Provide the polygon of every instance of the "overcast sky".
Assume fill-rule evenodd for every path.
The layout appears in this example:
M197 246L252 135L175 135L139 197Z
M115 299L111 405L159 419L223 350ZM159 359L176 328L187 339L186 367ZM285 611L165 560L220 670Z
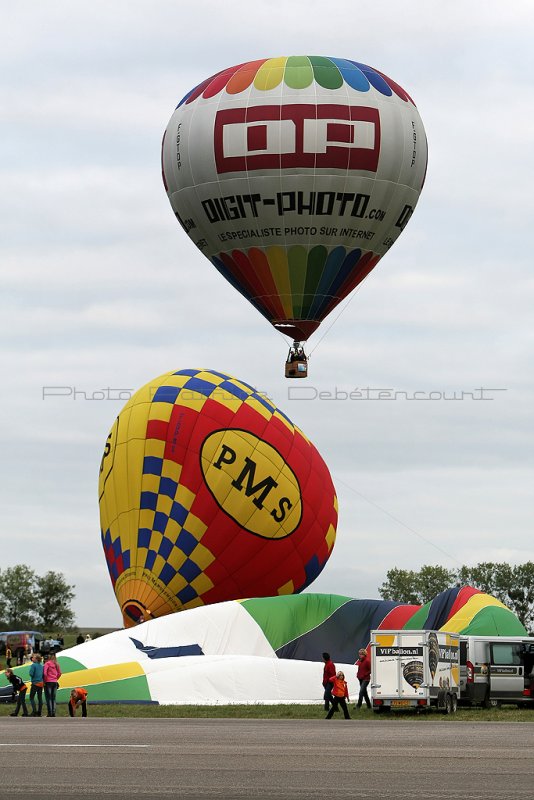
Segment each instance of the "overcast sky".
M98 466L108 430L125 401L88 399L103 389L115 398L170 369L206 367L228 372L265 391L314 442L329 466L339 495L338 539L331 559L311 590L375 598L389 568L441 564L449 568L490 559L518 563L533 559L534 274L531 247L534 211L534 5L528 0L413 0L408 4L385 0L364 4L350 0L176 3L171 0L70 2L54 0L1 0L0 97L1 128L0 169L1 486L0 569L24 562L40 573L60 569L76 587L75 613L80 626L110 627L122 624L100 545L97 487ZM256 58L296 54L339 56L375 66L401 84L415 100L427 132L430 153L427 180L415 214L397 243L346 305L336 310L309 342L313 351L307 390L282 378L285 341L210 265L176 223L161 182L160 139L177 102L198 82L223 68ZM400 393L397 399L378 399L377 389ZM56 395L43 398L43 387L63 387ZM341 399L356 388L365 393L362 399Z

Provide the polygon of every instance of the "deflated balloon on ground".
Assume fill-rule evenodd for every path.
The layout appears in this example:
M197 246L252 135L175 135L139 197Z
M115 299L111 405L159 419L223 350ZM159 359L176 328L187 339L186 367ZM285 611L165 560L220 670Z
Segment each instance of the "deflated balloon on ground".
M305 593L294 596L260 598L222 603L191 609L138 625L135 629L121 630L69 649L58 656L62 672L58 697L59 702L67 702L71 688L82 686L88 690L90 702L120 702L194 704L255 703L319 703L322 708L323 651L328 651L339 669L344 670L353 694L357 686L354 663L360 647L368 647L371 630L440 630L458 634L494 637L527 636L526 631L516 616L499 601L470 587L457 587L442 593L422 607L371 599L354 599L346 596ZM4 675L0 675L0 696L12 689ZM29 665L15 670L25 680L29 680Z

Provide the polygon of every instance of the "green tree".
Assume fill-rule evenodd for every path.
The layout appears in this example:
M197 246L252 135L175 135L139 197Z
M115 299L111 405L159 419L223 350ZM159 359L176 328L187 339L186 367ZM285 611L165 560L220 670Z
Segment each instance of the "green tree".
M394 568L387 572L387 579L378 590L383 599L410 604L424 604L441 592L455 585L456 581L456 572L440 566L434 566L424 565L419 572Z
M62 573L49 571L42 576L36 578L35 610L38 627L47 632L58 631L72 626L74 622L74 614L71 608L71 603L75 596L72 585L67 583Z
M36 576L34 571L25 565L17 565L0 571L0 601L3 611L2 615L9 629L34 629L36 624L35 605L35 586Z
M456 570L450 570L440 566L428 566L424 565L417 575L417 585L422 604L429 601L441 592L455 586L457 582Z
M71 608L71 603L74 597L73 587L66 582L62 573L50 571L41 576L37 575L35 571L26 565L19 565L0 570L0 615L4 628L15 629L41 629L47 633L71 627L74 621L74 615Z

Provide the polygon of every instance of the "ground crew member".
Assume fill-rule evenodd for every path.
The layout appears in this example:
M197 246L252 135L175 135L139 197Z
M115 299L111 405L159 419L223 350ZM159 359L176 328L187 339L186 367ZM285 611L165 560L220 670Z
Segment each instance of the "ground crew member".
M22 716L28 716L28 711L26 703L26 698L27 686L20 676L16 675L10 667L5 672L5 676L12 685L13 689L13 700L17 694L18 696L15 711L9 715L14 717L18 715L19 711L22 707Z
M71 692L69 704L69 715L74 718L76 709L81 705L82 711L82 717L87 717L87 692L83 687L79 687L72 690Z

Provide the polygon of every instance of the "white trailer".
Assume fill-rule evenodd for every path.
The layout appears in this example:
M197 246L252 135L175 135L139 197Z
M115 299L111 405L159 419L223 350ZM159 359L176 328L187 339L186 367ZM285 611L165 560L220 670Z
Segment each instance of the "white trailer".
M371 700L374 711L408 708L424 709L434 706L446 713L456 713L460 688L459 635L438 631L414 630L376 630L371 632Z

